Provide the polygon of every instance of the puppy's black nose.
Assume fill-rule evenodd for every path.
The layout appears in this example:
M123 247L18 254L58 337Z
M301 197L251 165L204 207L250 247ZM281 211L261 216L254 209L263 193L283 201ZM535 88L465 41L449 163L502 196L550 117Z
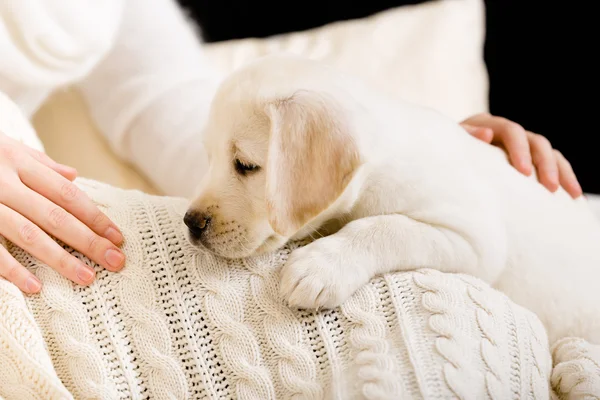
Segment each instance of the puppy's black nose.
M199 239L210 223L211 219L208 215L195 211L187 211L184 217L184 223L189 229L191 236L195 239Z

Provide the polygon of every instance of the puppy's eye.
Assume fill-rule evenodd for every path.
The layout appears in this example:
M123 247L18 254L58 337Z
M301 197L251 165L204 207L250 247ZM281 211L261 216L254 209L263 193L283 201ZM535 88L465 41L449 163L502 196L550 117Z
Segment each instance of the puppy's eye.
M244 176L250 173L258 171L260 168L259 166L250 164L242 161L238 159L235 159L234 165L237 172L239 174Z

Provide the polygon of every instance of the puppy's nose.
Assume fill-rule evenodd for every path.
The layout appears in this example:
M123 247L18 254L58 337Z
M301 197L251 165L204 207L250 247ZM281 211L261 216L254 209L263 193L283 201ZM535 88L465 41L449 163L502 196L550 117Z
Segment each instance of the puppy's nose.
M209 215L195 211L187 211L184 217L184 223L189 229L191 236L195 239L199 239L210 223L211 219Z

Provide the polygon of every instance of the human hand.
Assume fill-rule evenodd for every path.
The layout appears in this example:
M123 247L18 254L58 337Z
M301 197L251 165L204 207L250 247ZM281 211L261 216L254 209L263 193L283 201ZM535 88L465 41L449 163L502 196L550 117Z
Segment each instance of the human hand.
M507 152L512 165L522 173L528 176L532 173L535 165L539 180L548 190L555 192L561 185L574 199L582 194L582 189L568 160L557 150L553 149L550 143L544 136L527 131L518 124L504 118L491 115L487 113L482 113L471 117L461 122L461 126L473 136L485 142L504 148Z
M72 181L77 175L75 169L55 162L43 153L28 147L0 133L0 234L13 243L48 265L70 280L83 285L89 285L95 278L94 270L66 251L48 235L56 237L110 271L118 271L124 266L125 257L118 247L123 241L123 237L119 230ZM41 289L41 282L27 269L16 261L4 247L0 245L0 275L20 288L23 292L36 293Z

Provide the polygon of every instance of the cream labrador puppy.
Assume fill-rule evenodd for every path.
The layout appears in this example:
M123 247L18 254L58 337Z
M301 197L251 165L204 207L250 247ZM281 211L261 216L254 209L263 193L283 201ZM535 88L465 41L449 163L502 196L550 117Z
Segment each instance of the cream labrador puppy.
M294 251L281 272L281 293L291 306L314 309L336 307L377 274L425 268L477 276L510 296L513 300L537 313L547 328L552 341L564 336L580 336L600 345L600 227L583 198L575 201L563 191L552 194L532 178L527 178L510 166L503 151L471 137L455 122L427 108L383 98L358 82L316 62L285 55L267 56L235 72L222 83L214 99L204 137L210 166L184 219L192 241L223 257L236 258L272 251L288 241L310 237L318 239Z

